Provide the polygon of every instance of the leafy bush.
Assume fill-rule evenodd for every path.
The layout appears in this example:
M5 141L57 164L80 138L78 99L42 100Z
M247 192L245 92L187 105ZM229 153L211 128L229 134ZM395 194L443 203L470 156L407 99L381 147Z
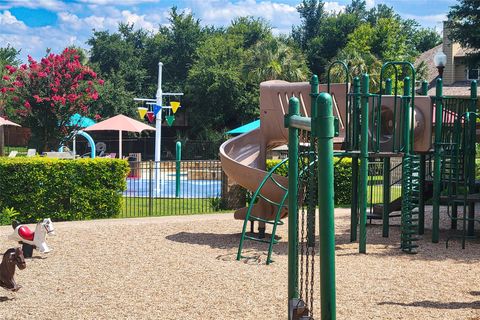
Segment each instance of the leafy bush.
M19 212L17 211L13 208L3 208L3 209L0 215L0 225L9 225L15 217L19 215Z
M35 157L33 158L0 158L0 210L7 208L13 208L20 213L17 219L23 223L33 222L48 217L56 221L67 220L104 218L116 216L120 213L122 197L121 192L126 189L126 178L129 168L127 161L116 159L94 159L64 160Z
M352 162L350 158L334 158L334 197L335 205L345 205L351 203L352 189L352 175L351 166ZM288 170L288 163L279 167L276 171L276 173L283 176L287 176ZM267 171L271 170L271 169L282 160L267 160Z

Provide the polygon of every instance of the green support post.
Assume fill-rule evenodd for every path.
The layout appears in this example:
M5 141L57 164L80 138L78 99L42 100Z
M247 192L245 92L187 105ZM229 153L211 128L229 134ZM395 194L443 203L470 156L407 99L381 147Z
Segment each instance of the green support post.
M469 108L469 119L470 127L468 128L469 136L468 140L469 144L466 149L469 158L468 162L469 166L468 170L469 174L468 179L469 191L470 195L475 193L475 166L476 148L475 144L476 140L476 117L475 115L477 107L477 83L474 79L471 83L471 100ZM468 222L467 235L470 236L474 235L475 202L470 202L468 210Z
M321 320L336 320L335 265L335 239L334 216L334 186L333 151L334 121L331 96L327 93L321 93L318 97L318 109L317 113L318 117L312 119L312 126L316 127L315 131L318 138L318 194L319 216L320 240L320 275Z
M419 192L418 217L419 221L418 228L418 232L419 236L424 234L425 211L425 187L426 165L426 158L425 154L421 154L420 157L420 161L419 182L420 180L419 188Z
M443 95L442 91L443 83L440 77L436 82L436 95L435 100L436 104L435 113L435 127L434 160L434 173L433 194L432 231L432 243L439 243L439 206L441 187L441 165L442 149L441 140L442 126L443 104Z
M175 194L177 198L180 196L180 187L181 177L180 173L181 169L181 143L182 142L178 141L176 143L176 183Z
M317 206L316 201L316 197L310 196L309 199L307 214L307 245L310 247L315 246L315 222L316 208ZM310 83L311 87L311 119L317 117L318 108L317 99L319 92L319 82L318 78L315 74L312 78ZM309 163L313 163L315 160L315 151L314 153L316 147L315 142L316 128L312 126L311 131L310 142ZM314 194L317 190L315 179L310 174L308 183L310 191L310 194Z
M293 303L290 301L299 297L298 288L298 252L297 248L298 238L298 190L297 186L298 180L299 135L299 129L293 127L289 127L289 134L288 151L289 161L288 172L289 176L288 183L288 188L289 192L288 197L288 273L288 320L292 312ZM289 113L286 119L286 123L288 127L288 117L295 115L300 115L299 99L292 97L289 101Z
M428 82L427 80L423 80L421 84L421 95L426 96L428 93Z
M353 242L357 240L358 212L358 178L359 162L358 156L354 155L352 157L352 195L351 212L351 216L350 241ZM359 141L358 140L359 132L358 134L359 126L359 122L360 116L359 114L361 102L361 96L360 79L357 77L355 77L353 83L354 88L353 89L354 94L353 101L353 115L352 119L353 123L353 149L354 151L358 150Z
M360 221L360 228L359 251L361 253L366 253L366 234L367 212L368 171L368 137L369 131L368 122L369 100L369 75L365 73L362 77L362 83L361 90L362 94L361 101L361 125L360 158L360 178L359 176L360 184L359 189Z
M392 80L389 78L387 78L385 82L385 95L392 95Z
M390 157L385 157L383 161L383 206L382 229L382 237L389 237L389 220L390 212L391 190L390 186L391 184L391 161Z

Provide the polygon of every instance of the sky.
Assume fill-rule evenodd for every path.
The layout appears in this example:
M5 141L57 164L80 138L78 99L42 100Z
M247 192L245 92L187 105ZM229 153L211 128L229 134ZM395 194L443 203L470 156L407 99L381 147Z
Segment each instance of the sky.
M162 0L0 0L0 47L12 46L21 50L20 58L25 61L28 54L37 59L43 57L47 48L58 54L67 46L74 45L88 49L86 42L92 35L92 30L106 30L114 32L120 22L133 23L137 27L155 32L159 25L168 25L168 11L174 4L181 11L191 12L204 25L224 26L229 24L237 16L248 16L261 17L270 22L275 34L289 33L293 25L300 24L296 6L302 1L296 0L186 0L178 1ZM381 3L391 6L403 17L414 19L425 27L436 28L439 32L450 6L457 4L457 0L366 0L369 8ZM338 0L336 1L325 1L325 8L330 11L341 11L352 0Z

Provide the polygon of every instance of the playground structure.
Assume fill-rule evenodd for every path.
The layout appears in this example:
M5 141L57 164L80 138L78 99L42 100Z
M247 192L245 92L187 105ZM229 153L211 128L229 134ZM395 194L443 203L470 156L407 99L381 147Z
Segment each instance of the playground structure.
M35 231L30 230L28 226L20 224L15 221L12 222L12 226L14 230L12 234L8 238L23 245L23 250L25 257L32 257L32 253L33 249L35 249L42 253L47 253L51 251L49 247L46 242L46 235L55 235L55 232L53 224L50 218L47 218L42 221L38 222L36 225Z
M91 150L90 151L90 156L93 160L94 159L96 155L96 145L93 139L89 134L82 130L75 130L64 140L68 140L72 139L73 146L73 150L72 152L75 157L76 153L76 138L77 136L81 136L85 138L88 142ZM64 152L64 142L63 140L58 150L58 152Z
M371 93L369 74L351 80L347 66L341 62L336 62L345 72L345 103L334 103L338 95L329 82L332 65L328 70L326 91L332 95L321 94L316 76L312 78L310 91L303 82L303 91L299 90L300 84L285 84L272 95L276 101L268 108L264 107L265 82L260 87L261 125L256 133L245 134L225 142L220 151L225 172L243 186L255 192L249 208L235 212L235 218L245 218L237 259L241 259L242 246L245 239L269 243L268 264L275 239L276 226L282 224L280 219L289 214L289 240L289 319L312 319L313 279L316 250L320 250L321 303L322 319L335 319L335 286L333 220L333 156L352 158L352 190L350 240L356 241L359 226L359 253L366 253L366 231L367 217L377 216L382 219L384 238L389 236L389 222L392 212L400 211L401 221L400 247L406 253L416 253L418 236L424 233L425 203L430 197L433 204L432 221L432 242L439 242L439 206L445 204L453 230L462 221L462 248L467 238L474 235L475 203L480 201L475 184L475 155L477 107L477 86L474 80L471 84L471 95L467 98L442 96L442 79L437 79L435 97L426 97L426 86L422 83L422 95L416 96L414 66L406 62L387 62L380 72L379 93ZM289 159L289 179L276 176L275 172L281 164L275 167L267 174L257 169L263 165L265 150L278 143L285 143L285 135L262 136L262 127L278 125L279 121L271 118L274 114L285 115L285 124L289 129ZM273 225L270 239L263 239L264 231L257 237L245 235L248 220ZM377 180L381 180L383 205L375 204L368 196ZM369 162L379 158L383 165L383 173L369 171ZM400 186L401 197L392 201L391 191ZM315 231L317 205L320 213L318 219L322 230ZM285 100L293 96L298 97L290 100L290 111L287 115ZM393 69L394 83L384 75ZM338 134L333 153L334 131ZM315 234L320 234L320 242L316 245ZM392 182L393 173L402 178ZM335 129L333 116L338 117ZM462 215L457 213L459 207L463 209ZM288 209L285 203L288 197Z

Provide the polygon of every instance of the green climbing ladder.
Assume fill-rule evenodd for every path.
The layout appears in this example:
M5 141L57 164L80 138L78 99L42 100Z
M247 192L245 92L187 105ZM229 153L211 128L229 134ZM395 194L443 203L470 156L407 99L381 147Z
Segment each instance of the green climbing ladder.
M274 244L278 243L275 237L277 226L285 224L281 220L281 212L287 209L286 202L288 198L288 189L277 181L274 175L277 170L288 162L288 157L276 165L269 171L260 184L252 197L244 220L240 242L237 254L237 260L241 260L241 258L249 258L242 255L242 252L245 240L250 240L269 244L266 265L270 264L274 260L271 260L271 256ZM270 239L266 239L249 235L246 234L247 226L249 221L254 222L252 221L262 222L266 224L272 225L272 230ZM252 214L254 207L260 199L276 207L275 219L269 220L257 217ZM272 181L279 189L284 191L284 194L281 198L280 202L276 202L269 199L264 196L261 191L268 181Z
M418 246L415 241L418 241L419 225L419 203L421 195L420 192L420 155L405 155L403 159L402 168L403 175L402 184L402 204L401 227L401 250L408 253L416 253L415 250Z

